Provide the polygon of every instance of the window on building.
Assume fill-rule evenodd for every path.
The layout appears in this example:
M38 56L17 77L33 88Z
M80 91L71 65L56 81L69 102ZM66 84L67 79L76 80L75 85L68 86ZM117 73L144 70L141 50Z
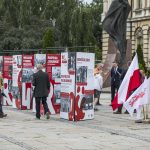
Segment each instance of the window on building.
M137 0L137 9L141 9L142 7L142 0Z

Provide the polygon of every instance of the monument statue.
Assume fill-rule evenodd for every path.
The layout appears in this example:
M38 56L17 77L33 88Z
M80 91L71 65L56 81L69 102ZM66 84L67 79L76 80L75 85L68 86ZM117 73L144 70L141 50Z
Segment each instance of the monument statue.
M126 39L126 28L127 20L129 13L131 9L130 4L129 6L128 0L113 0L105 17L102 23L104 30L107 32L114 43L116 47L120 52L120 60L119 64L122 66L124 65L126 57L127 40Z

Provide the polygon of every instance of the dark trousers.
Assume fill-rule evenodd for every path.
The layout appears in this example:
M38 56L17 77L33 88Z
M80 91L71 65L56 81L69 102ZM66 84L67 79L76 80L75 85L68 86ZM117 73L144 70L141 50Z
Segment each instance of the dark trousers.
M35 98L36 104L36 117L39 118L40 118L40 104L42 99L42 103L44 108L44 112L45 114L50 111L49 110L46 100L47 102L47 97L37 97Z
M95 89L94 90L94 98L98 98L98 100L96 104L100 104L99 100L100 98L101 91L99 91Z
M2 104L2 100L1 89L0 91L0 114L3 114Z
M0 114L3 114L2 105L1 98L0 101Z
M111 102L112 102L115 96L115 95L119 88L119 84L112 84L111 87ZM118 110L118 112L122 112L122 110L123 104L121 104L118 108L117 112Z
M112 102L115 96L115 95L119 88L119 85L117 84L111 84L111 102Z
M122 110L123 104L121 104L118 108L117 112L118 110L118 112L122 112Z

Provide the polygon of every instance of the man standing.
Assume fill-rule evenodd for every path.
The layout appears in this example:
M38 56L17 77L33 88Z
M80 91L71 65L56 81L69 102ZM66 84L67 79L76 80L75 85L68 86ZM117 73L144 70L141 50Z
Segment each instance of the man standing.
M2 104L2 94L3 80L1 72L0 75L0 118L6 117L8 115L6 114L3 113Z
M44 108L44 112L46 116L47 120L48 119L50 118L49 113L49 111L48 106L46 100L47 102L47 99L49 91L50 85L49 78L47 73L42 71L43 67L40 63L37 67L37 71L38 69L37 73L34 73L33 76L33 81L32 83L34 87L35 85L34 91L34 95L36 103L36 118L39 119L40 119L40 103L42 99L42 103Z
M120 80L121 72L122 72L120 68L118 68L118 65L116 61L115 63L114 61L113 66L111 70L111 103L113 101L116 91L118 91L120 84Z

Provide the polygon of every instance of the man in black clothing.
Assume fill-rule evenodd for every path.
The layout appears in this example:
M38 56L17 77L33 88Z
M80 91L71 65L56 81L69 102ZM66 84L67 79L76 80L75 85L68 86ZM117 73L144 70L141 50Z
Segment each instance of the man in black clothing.
M49 113L49 111L48 106L46 100L47 102L48 92L49 94L50 85L49 78L47 73L42 71L43 66L41 64L37 66L37 68L38 72L33 74L33 79L32 83L34 87L35 85L34 91L34 95L36 103L36 118L39 119L40 119L40 102L42 99L42 102L44 109L45 114L47 119L49 119L50 118Z
M120 86L126 74L127 70L128 69L123 69L120 77ZM122 103L118 108L119 109L115 112L113 113L116 114L121 114L122 113L122 109L123 105ZM128 111L126 109L125 114L128 114Z
M111 68L111 102L112 102L115 96L116 91L118 91L120 84L120 79L122 70L119 68L118 69L118 65L115 61L113 64L112 70Z
M124 69L122 69L122 72L120 78L120 86L128 70L128 68ZM113 113L116 114L121 114L122 113L122 109L123 105L122 103L119 108L118 106L118 110L115 112ZM127 64L127 67L129 67L131 63L130 60ZM127 110L123 113L128 114L129 114Z

